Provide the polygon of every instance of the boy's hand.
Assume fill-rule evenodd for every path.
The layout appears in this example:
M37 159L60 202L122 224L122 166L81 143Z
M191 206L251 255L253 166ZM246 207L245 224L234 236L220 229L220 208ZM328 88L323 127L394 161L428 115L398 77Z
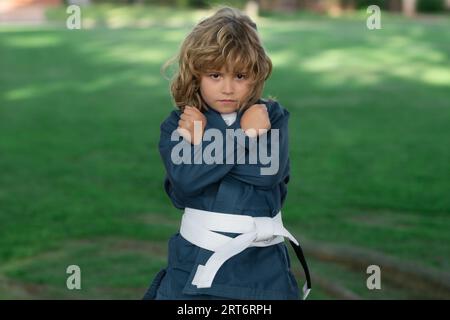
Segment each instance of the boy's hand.
M177 130L180 134L182 136L189 142L195 145L200 143L202 139L207 120L203 113L196 108L195 107L185 106L183 113L182 113L178 122L178 126ZM197 129L194 126L194 121L199 121ZM194 132L194 130L195 129L198 131Z
M247 136L251 137L255 137L260 135L268 131L271 127L270 119L268 114L267 107L263 104L254 104L249 108L245 111L241 118L241 127ZM254 130L248 130L252 128Z

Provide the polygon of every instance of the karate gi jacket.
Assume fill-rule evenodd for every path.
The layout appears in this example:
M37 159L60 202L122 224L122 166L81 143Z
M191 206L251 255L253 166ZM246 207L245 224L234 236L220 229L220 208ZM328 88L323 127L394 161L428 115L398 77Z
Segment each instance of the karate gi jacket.
M228 127L219 112L209 107L204 113L207 120L205 131L212 128L218 129L223 135L222 164L194 164L194 158L201 155L201 151L194 152L194 145L191 145L191 164L174 164L171 157L172 149L181 142L181 137L175 141L171 141L171 135L177 127L182 112L176 109L161 123L160 132L159 151L166 170L164 188L173 205L181 211L186 207L223 213L261 217L274 217L282 208L286 198L290 172L288 141L288 126L289 112L276 101L259 100L258 103L266 104L272 128L266 132L268 155L272 149L271 142L272 129L279 129L279 169L274 175L261 175L261 168L267 167L271 164L263 165L258 157L257 164L250 164L248 156L250 148L250 139L256 139L258 143L262 137L253 138L245 137L245 145L239 143L240 147L245 147L245 164L237 164L237 141L226 134L226 129L239 129L242 113L238 112L236 121ZM198 288L191 284L199 264L204 265L213 252L196 246L185 239L178 232L170 238L168 246L168 265L156 275L146 295L147 298L168 299L201 299L209 297L236 299L299 299L299 289L296 280L291 271L291 262L284 242L266 247L250 247L226 261L218 271L210 288ZM231 152L226 146L226 139L234 140L234 160L232 164L226 164L227 152ZM201 146L203 151L213 141L202 141ZM235 238L238 234L222 233ZM185 139L182 143L190 144Z

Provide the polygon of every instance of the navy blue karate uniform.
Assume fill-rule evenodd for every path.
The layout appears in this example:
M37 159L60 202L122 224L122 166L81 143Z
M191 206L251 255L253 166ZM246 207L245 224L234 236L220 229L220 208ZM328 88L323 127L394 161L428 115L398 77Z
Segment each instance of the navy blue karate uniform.
M261 175L260 169L271 164L262 165L258 158L258 164L249 164L248 155L250 138L246 136L246 159L244 164L226 164L227 150L225 140L231 138L226 135L226 129L239 129L242 114L238 112L236 121L228 127L219 112L211 108L204 112L207 119L205 130L212 128L219 129L223 134L223 159L222 164L193 164L195 157L201 156L200 152L195 153L193 144L191 150L191 164L174 164L171 159L171 150L182 140L171 141L171 134L178 127L181 111L175 109L160 127L161 132L159 150L167 173L164 185L165 190L175 207L182 210L186 207L223 213L245 215L256 217L274 217L281 209L286 197L290 171L288 147L288 126L289 112L275 101L258 100L258 103L264 103L268 110L272 129L279 129L279 169L275 175ZM145 299L299 299L299 290L296 280L291 271L290 260L285 242L266 247L250 247L226 261L218 271L210 288L198 288L191 284L199 264L204 265L213 252L200 248L184 239L179 232L170 238L168 246L168 264L153 280L144 298ZM271 129L267 133L267 144L270 155ZM212 141L202 141L203 150ZM238 234L222 233L235 238ZM236 144L233 156L236 161ZM180 143L189 143L184 140Z

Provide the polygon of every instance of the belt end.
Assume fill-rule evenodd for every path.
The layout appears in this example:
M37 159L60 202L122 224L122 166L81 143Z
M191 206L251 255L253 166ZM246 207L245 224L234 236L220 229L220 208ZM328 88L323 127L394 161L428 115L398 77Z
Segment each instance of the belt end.
M311 290L312 289L307 287L307 283L305 283L305 285L303 287L303 300L306 300Z
M207 272L205 270L205 266L203 265L198 265L198 267L195 275L192 281L192 285L196 286L198 288L207 288L211 287L212 281L208 279L204 279L207 274Z

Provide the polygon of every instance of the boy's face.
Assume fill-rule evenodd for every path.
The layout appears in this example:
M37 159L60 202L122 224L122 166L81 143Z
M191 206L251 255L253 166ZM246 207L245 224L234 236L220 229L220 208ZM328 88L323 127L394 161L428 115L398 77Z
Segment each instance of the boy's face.
M248 77L244 72L240 73L233 73L226 71L224 67L220 70L215 70L202 74L200 81L200 92L203 98L208 105L215 110L221 113L230 113L238 110L240 102L249 94L250 88L250 81Z

